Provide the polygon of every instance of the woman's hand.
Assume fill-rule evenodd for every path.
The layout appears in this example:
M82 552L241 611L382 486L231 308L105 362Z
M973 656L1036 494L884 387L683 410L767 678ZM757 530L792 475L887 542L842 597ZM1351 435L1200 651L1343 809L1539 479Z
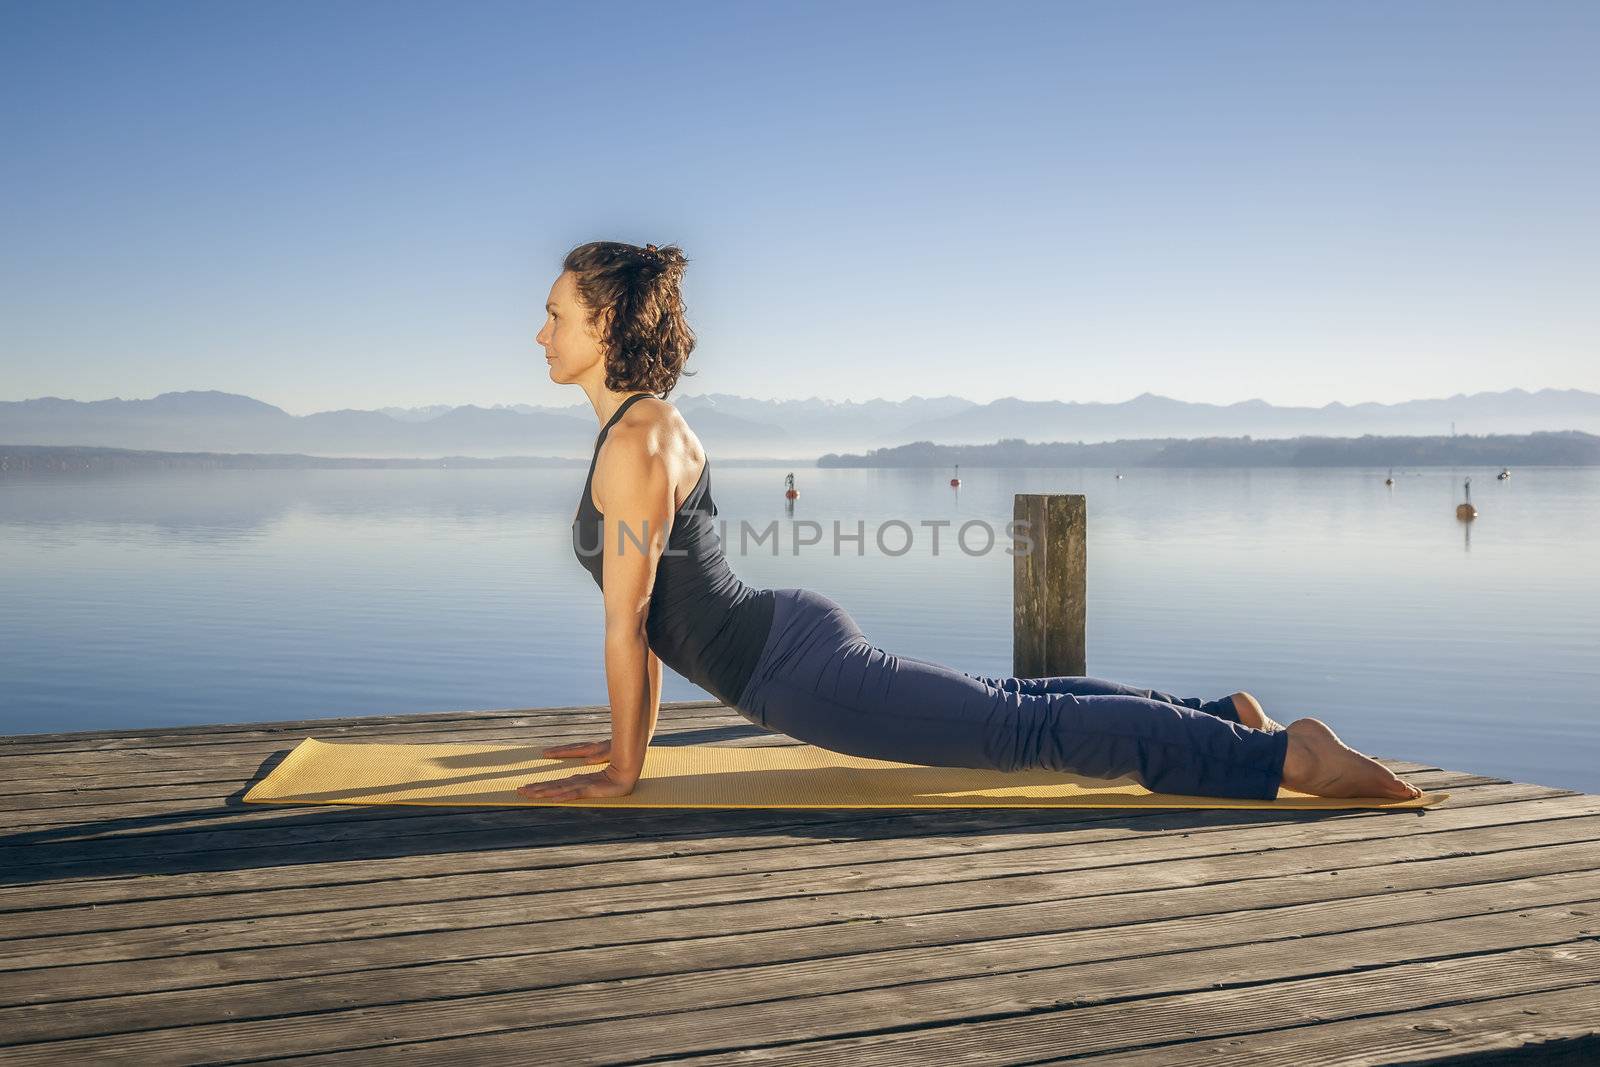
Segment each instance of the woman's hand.
M542 751L544 758L563 758L576 757L583 758L585 763L604 763L610 760L612 743L610 738L601 741L577 742L547 748Z
M600 771L570 776L556 781L518 786L517 793L526 799L556 801L623 796L631 793L637 781L636 776L627 776L608 767Z

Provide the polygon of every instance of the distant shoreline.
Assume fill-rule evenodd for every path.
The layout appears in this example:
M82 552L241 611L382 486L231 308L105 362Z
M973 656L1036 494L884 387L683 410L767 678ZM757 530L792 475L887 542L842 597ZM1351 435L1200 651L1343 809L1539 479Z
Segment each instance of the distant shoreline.
M1438 466L1600 466L1600 436L1569 430L1508 435L1380 436L1370 434L1355 438L1316 436L1254 440L1250 436L1121 440L1088 444L1067 442L1030 443L1019 438L978 446L950 446L921 441L858 455L828 453L817 459L818 468L949 468L957 464L991 468L1153 467L1158 468L1269 467L1313 468L1324 467L1368 468Z
M991 469L1060 468L1355 467L1366 468L1462 466L1600 466L1600 436L1572 430L1517 435L1311 437L1254 440L1248 436L1187 439L1137 439L1089 444L1062 442L1031 443L1011 438L988 445L943 446L924 441L858 454L826 454L818 458L716 458L719 467L918 468L944 469L958 464ZM0 473L56 474L158 469L489 469L588 468L588 459L531 456L406 458L331 457L289 453L172 452L88 446L0 445Z
M104 471L162 469L486 469L587 468L591 460L566 457L515 456L497 457L329 457L292 453L169 452L92 446L0 445L0 473L74 473ZM775 466L814 467L815 459L767 459L717 458L718 467Z

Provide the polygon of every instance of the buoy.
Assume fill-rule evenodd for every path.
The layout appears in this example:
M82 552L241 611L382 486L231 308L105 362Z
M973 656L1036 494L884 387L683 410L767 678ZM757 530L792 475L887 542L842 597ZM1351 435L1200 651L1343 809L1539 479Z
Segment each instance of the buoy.
M1115 475L1115 480L1122 480L1123 476L1120 474L1119 470Z
M1392 475L1392 466L1389 470L1389 476L1385 480L1384 484L1388 486L1393 486L1394 482Z
M786 475L786 490L785 495L787 499L792 500L796 499L799 495L795 485L795 480L792 472Z
M958 475L959 471L959 464L955 464L955 471L957 476L951 478L949 482L951 487L959 487L961 483Z
M1477 515L1477 511L1470 501L1470 478L1466 478L1465 485L1466 501L1456 507L1456 517L1461 520L1473 520Z

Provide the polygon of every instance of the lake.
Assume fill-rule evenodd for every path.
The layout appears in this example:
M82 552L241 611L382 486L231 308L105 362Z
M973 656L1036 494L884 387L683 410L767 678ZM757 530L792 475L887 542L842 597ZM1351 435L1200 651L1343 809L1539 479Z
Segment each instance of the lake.
M1282 722L1310 713L1325 719L1349 744L1376 755L1600 793L1600 552L1600 468L1518 468L1503 482L1494 469L1398 468L1391 488L1382 469L1135 469L965 470L958 490L943 470L794 469L800 494L789 514L781 468L716 466L711 483L733 568L752 585L817 588L846 607L875 645L980 674L1009 675L1012 561L1004 535L1015 493L1085 493L1088 513L1088 674L1209 700L1245 688ZM587 467L546 469L154 472L102 477L0 477L0 734L606 703L600 592L573 556L569 529ZM665 669L663 700L707 699L705 692ZM1454 516L1467 475L1480 517L1466 525ZM741 550L738 531L773 524L779 535ZM861 521L866 537L833 553L834 523L852 535ZM797 545L798 519L817 522L822 542ZM964 552L954 536L971 522Z

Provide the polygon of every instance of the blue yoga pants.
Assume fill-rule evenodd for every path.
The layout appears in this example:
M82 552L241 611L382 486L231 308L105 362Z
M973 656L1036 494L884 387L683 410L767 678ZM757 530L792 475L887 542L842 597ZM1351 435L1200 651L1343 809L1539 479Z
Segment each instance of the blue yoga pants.
M1256 730L1239 723L1230 697L1205 702L1089 677L1005 678L969 674L932 661L890 653L870 643L840 604L810 589L777 588L771 632L736 709L759 726L835 752L902 763L1009 771L1047 769L1103 780L1130 775L1151 791L1200 796L1271 800L1277 795L1287 743L1286 732Z

